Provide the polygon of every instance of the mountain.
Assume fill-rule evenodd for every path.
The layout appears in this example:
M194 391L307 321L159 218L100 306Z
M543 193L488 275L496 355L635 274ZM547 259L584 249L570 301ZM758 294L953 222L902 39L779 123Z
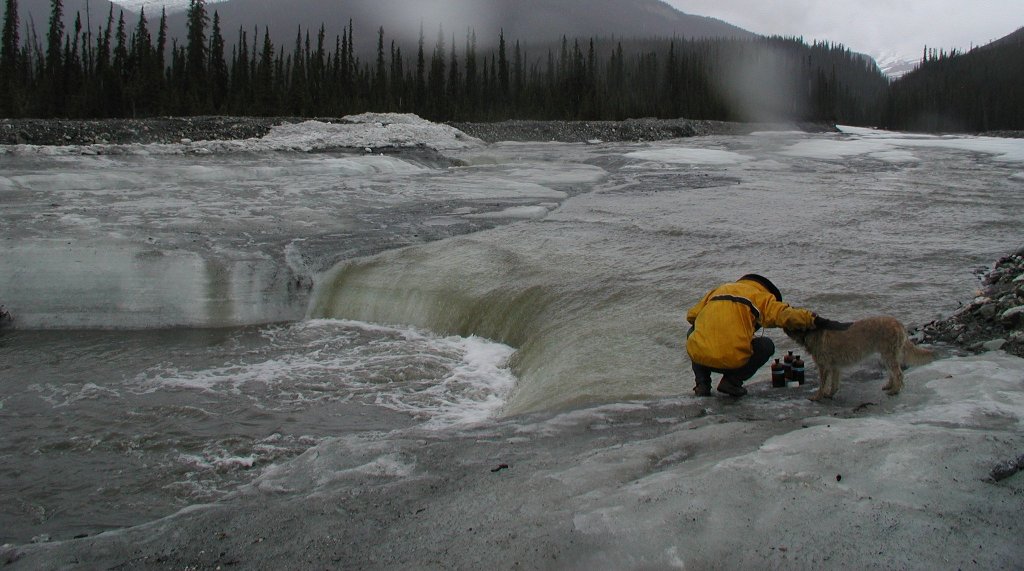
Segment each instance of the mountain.
M883 126L889 129L940 132L1024 131L1024 48L1024 27L1003 38L965 52L939 50L928 53L917 68L898 79L891 86Z
M889 52L874 56L874 59L882 73L891 79L897 79L916 68L920 63L920 57L915 58Z
M215 11L219 14L226 42L234 42L240 28L250 32L259 27L261 37L266 25L275 43L290 43L300 27L314 37L323 23L328 43L341 34L352 19L356 48L364 54L375 50L379 28L383 25L386 38L404 46L415 46L422 32L431 47L442 28L446 42L454 40L461 46L466 42L467 30L474 29L480 48L492 47L503 30L507 40L528 43L548 43L566 36L570 38L609 37L728 37L753 38L753 33L716 19L686 14L659 0L346 0L291 0L287 1L253 0L231 0L206 4L211 17ZM185 13L168 13L169 34L173 37L184 38ZM159 15L155 6L146 10L151 18Z
M144 7L148 13L158 14L164 8L168 13L179 12L187 10L190 4L190 0L118 0L118 4L136 12L140 11ZM208 0L206 4L211 5L215 3Z
M1022 27L1017 30L1000 39L996 40L985 46L983 46L979 49L990 49L1007 48L1012 49L1021 47L1024 42L1024 27Z

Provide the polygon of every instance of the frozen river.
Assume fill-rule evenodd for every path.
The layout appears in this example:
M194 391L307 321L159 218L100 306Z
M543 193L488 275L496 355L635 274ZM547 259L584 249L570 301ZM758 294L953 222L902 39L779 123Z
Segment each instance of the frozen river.
M977 288L977 271L1024 243L1024 141L965 137L925 137L855 129L833 134L774 132L632 144L482 143L437 126L418 134L427 147L386 154L342 152L351 143L325 125L306 123L306 142L295 144L296 132L278 132L259 142L61 149L10 147L0 150L0 299L17 319L0 337L0 544L69 538L151 521L186 506L222 498L263 473L284 470L298 454L336 438L360 435L381 441L410 426L442 431L532 413L689 395L692 382L683 342L685 310L712 286L752 271L771 277L789 302L842 321L885 312L915 325L948 315ZM770 332L780 348L793 347L783 336Z

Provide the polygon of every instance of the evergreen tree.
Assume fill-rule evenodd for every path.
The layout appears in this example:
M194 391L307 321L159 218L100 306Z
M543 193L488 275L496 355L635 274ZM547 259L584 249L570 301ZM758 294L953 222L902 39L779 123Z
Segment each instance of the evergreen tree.
M51 0L51 11L47 35L47 46L44 73L44 88L42 101L46 114L53 116L63 116L65 112L63 101L65 93L62 86L63 66L63 36L64 32L62 0Z
M19 92L21 87L18 83L19 51L19 21L17 0L6 0L3 28L0 38L0 115L9 117L20 115Z
M446 78L446 59L447 55L445 46L443 28L440 28L431 59L429 74L429 96L428 117L440 119L446 116L447 108L445 84Z
M326 111L323 106L325 85L325 71L327 67L325 47L325 39L326 31L324 25L321 25L317 37L317 48L308 59L307 80L307 97L311 110L316 114L322 114Z
M387 81L387 69L385 57L385 41L384 28L380 27L378 32L377 55L375 71L372 89L372 104L379 109L388 109L387 96L388 92Z
M446 99L448 110L446 117L456 119L460 117L462 112L461 105L461 97L462 79L455 44L455 39L453 35L451 43L448 65L448 73Z
M187 25L187 35L185 67L186 83L184 87L187 98L187 106L195 113L205 112L206 106L207 66L209 59L206 31L209 23L209 18L206 11L205 0L190 0L190 5L186 15Z
M407 99L407 87L404 80L404 66L401 52L401 48L392 41L391 46L390 75L391 97L391 110L400 110L404 109Z
M262 49L259 53L259 60L254 77L254 87L256 94L256 113L260 115L273 115L277 106L274 76L274 49L270 37L268 27L265 31Z
M415 79L414 109L417 113L424 114L426 109L427 86L426 81L426 67L424 49L424 36L421 24L417 53Z
M243 114L248 113L248 102L249 78L248 74L249 66L248 43L245 31L240 27L238 33L238 40L233 52L230 87L231 109L232 113Z
M118 24L115 35L115 45L113 53L113 65L118 83L122 82L128 76L127 69L128 51L126 25L124 18L124 12L120 10L119 15Z
M218 113L223 111L227 105L230 75L225 58L225 44L222 34L219 13L215 10L213 20L209 52L209 61L208 65L210 86L210 99L213 111Z
M153 61L155 57L152 46L152 39L148 30L144 7L140 12L140 18L133 33L131 53L128 64L125 94L128 107L128 114L133 117L154 112L153 101L159 87L154 80Z
M506 44L503 29L499 33L498 61L497 74L498 99L503 103L507 102L510 91L510 78L509 65L506 50Z
M523 104L522 100L524 85L524 71L523 67L524 63L520 42L516 40L513 55L511 92L510 103L513 115L517 115Z
M290 110L290 114L301 116L305 113L305 92L306 88L305 57L302 39L302 30L300 26L296 34L295 44L292 55L290 59L290 73L286 73L290 78L288 90L288 97Z
M475 31L471 30L467 32L465 60L464 97L465 111L469 117L476 117L477 108L479 103L478 98L478 89L479 81L477 69L477 43Z
M162 9L161 17L159 25L157 43L155 49L156 63L156 67L161 70L161 75L165 64L165 51L167 47L167 20L166 9Z
M74 29L74 33L65 37L65 43L63 59L63 75L61 83L65 94L65 114L70 117L80 117L83 112L82 92L83 72L79 49L79 43L82 27L80 15L76 14Z

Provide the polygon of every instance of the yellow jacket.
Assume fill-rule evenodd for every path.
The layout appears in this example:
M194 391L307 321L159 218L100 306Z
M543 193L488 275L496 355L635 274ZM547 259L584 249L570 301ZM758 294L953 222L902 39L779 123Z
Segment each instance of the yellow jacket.
M808 310L792 307L780 301L763 285L755 280L742 279L736 282L724 284L707 293L701 301L688 310L687 321L694 327L687 339L687 352L693 362L716 369L733 369L745 365L752 355L751 340L759 327L780 327L794 329L811 329L814 325L814 314Z

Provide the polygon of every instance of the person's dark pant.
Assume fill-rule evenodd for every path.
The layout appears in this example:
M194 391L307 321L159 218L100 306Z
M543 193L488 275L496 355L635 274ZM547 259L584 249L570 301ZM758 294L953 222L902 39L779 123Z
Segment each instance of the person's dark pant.
M771 359L775 352L775 346L772 340L766 337L755 337L752 341L753 354L746 364L738 368L732 369L719 369L706 366L693 362L692 367L697 385L711 386L711 373L721 373L735 385L739 386L744 381L748 380L763 366Z

